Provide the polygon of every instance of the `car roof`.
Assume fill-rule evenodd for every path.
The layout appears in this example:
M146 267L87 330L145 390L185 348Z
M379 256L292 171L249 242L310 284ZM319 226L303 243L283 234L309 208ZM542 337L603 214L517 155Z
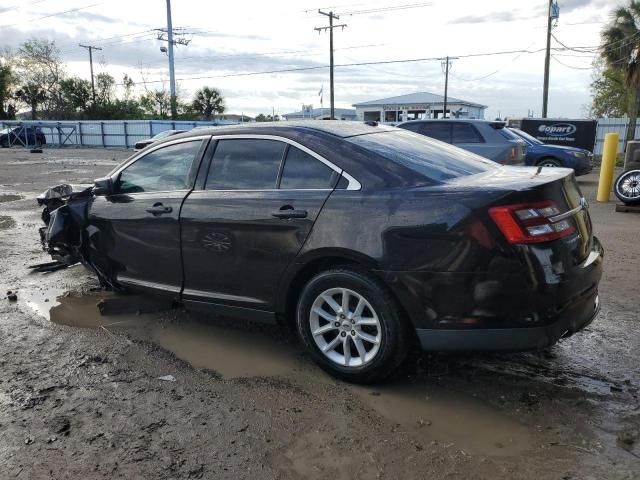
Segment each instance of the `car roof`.
M403 122L399 125L411 123L418 123L441 122L466 122L482 124L501 125L506 126L506 122L496 120L476 119L452 118L445 119L423 119L411 120Z
M371 125L363 122L353 121L321 120L310 120L306 121L288 121L266 122L255 122L225 126L218 126L205 128L201 127L180 135L180 138L185 138L190 136L211 135L240 134L264 134L316 132L332 135L341 138L346 138L361 135L396 130L396 127L391 127L379 125Z

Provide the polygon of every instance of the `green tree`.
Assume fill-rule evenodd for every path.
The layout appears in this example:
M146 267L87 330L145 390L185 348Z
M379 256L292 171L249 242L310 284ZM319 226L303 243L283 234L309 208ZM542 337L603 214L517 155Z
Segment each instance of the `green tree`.
M161 90L149 91L140 97L140 104L146 114L152 118L167 119L170 112L171 101L169 92L164 88Z
M640 0L630 0L626 7L619 7L614 10L610 24L606 26L602 33L602 56L608 68L623 70L624 83L632 97L629 110L630 125L627 131L627 140L632 140L635 134L640 96Z
M192 111L201 117L205 120L211 120L214 113L223 113L225 109L223 99L220 93L217 89L204 86L196 92L191 107Z
M266 115L262 114L260 114L255 117L255 121L258 122L263 122L280 121L280 119L279 115L272 116L271 114Z
M116 82L114 77L107 73L102 72L96 75L95 81L96 95L96 103L100 106L106 106L112 103L115 97L115 86Z
M618 68L606 68L599 69L594 80L591 85L592 97L592 104L590 110L590 114L593 118L608 117L617 117L630 116L631 107L635 98L630 89L626 88L624 77L624 72Z
M61 80L60 84L64 105L64 117L69 118L77 118L79 113L83 117L90 110L92 94L91 91L91 83L87 80L76 77L73 77Z
M64 67L59 50L53 41L34 39L30 39L22 44L18 50L16 57L15 68L20 93L19 98L31 108L32 118L36 118L38 106L43 107L43 114L47 117L54 117L59 115L64 106L60 84L64 77Z
M15 118L15 106L12 101L13 97L13 88L15 79L9 59L0 52L0 119L11 119Z

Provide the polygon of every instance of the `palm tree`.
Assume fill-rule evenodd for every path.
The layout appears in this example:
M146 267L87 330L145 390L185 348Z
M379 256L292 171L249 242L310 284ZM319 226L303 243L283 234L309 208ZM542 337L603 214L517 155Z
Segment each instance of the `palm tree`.
M602 31L602 55L608 67L623 70L625 84L631 91L632 104L629 109L630 123L626 140L634 140L638 113L638 103L640 99L640 0L630 0L628 6L615 9L612 15L612 22Z
M196 92L195 97L192 103L192 109L200 115L206 120L211 120L213 113L223 113L225 109L223 102L223 99L220 93L217 89L209 87L203 87Z

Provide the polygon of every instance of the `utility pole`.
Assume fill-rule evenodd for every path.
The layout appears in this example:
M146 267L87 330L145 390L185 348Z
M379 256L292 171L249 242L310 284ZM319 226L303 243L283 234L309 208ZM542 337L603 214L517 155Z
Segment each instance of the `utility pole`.
M159 41L165 41L169 44L167 49L169 62L170 90L170 96L171 116L174 121L177 116L176 85L175 80L174 55L173 47L176 45L188 45L191 40L183 38L174 38L174 35L184 35L184 29L177 28L179 33L174 32L172 25L171 6L170 0L166 0L167 16L167 29L155 29L159 32L157 38ZM163 46L160 51L164 51Z
M449 70L451 65L451 61L460 58L458 57L451 57L447 56L444 58L439 58L442 62L442 66L444 70L445 78L444 100L443 105L443 118L447 118L447 114L448 90L448 84Z
M93 50L97 50L101 51L103 49L102 48L94 46L86 45L79 44L80 47L88 49L89 53L91 79L92 95L93 103L95 106L96 100L95 88L93 68L92 52Z
M171 4L170 0L166 0L167 16L167 31L168 51L169 63L170 85L170 94L171 116L174 121L177 116L176 93L174 63L174 55L173 48L174 44L173 39L173 32L171 12Z
M334 28L340 28L344 29L347 25L346 24L334 25L333 22L334 19L339 19L339 16L334 14L332 11L328 12L324 12L318 9L318 13L329 18L329 27L316 27L315 30L319 32L328 30L330 35L330 119L335 121L334 94L334 57L333 34Z
M559 16L559 9L554 0L549 0L548 10L546 47L543 93L542 118L547 118L548 108L549 81L550 71L551 40L553 24L553 20L557 20Z

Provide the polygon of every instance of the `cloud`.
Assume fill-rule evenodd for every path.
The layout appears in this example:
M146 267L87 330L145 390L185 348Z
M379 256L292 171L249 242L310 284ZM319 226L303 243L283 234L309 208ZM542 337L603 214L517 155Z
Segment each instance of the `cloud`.
M495 12L484 15L468 15L460 17L454 19L449 22L451 24L472 24L483 23L492 22L490 23L499 22L508 22L520 19L520 17L517 17L513 12L509 11L504 11L502 12Z

